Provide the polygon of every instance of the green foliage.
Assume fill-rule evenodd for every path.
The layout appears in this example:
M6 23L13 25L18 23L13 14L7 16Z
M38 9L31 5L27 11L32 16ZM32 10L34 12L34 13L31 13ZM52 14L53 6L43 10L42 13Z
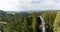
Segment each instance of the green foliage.
M58 12L56 17L54 21L54 32L60 32L60 12Z
M55 11L54 12L39 12L37 13L35 12L35 13L31 13L30 14L25 12L25 13L16 13L14 15L11 13L11 14L4 12L4 16L3 13L0 14L0 23L2 20L3 22L7 22L7 24L0 24L0 28L3 32L40 32L40 30L38 29L40 24L41 25L41 21L37 21L38 16L42 16L46 23L46 32L54 32L53 29L54 26L53 25L54 25L54 22L57 12ZM38 31L39 30L39 31Z
M45 12L47 13L43 13L42 15L44 19L46 22L46 32L53 32L53 26L54 28L53 24L54 26L54 20L56 16L57 12Z

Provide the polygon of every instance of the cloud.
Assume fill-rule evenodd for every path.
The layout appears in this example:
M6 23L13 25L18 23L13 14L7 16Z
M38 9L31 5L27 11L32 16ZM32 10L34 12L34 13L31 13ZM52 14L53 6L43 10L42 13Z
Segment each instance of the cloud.
M21 11L26 10L52 10L57 9L55 10L60 10L60 1L59 0L55 1L57 0L0 0L0 9L4 10L15 11L19 11L23 10Z
M34 1L30 1L30 2L24 4L23 2L22 6L24 10L54 10L56 10L54 9L59 10L60 8L60 0L59 2L55 2L55 0L38 0L36 3L36 0L35 1L34 3ZM41 2L38 2L39 1Z
M0 0L0 10L4 10L5 11L7 10L7 11L18 11L23 9L21 9L21 3L19 2L19 0ZM18 8L17 6L19 6ZM20 7L20 8L19 8Z
M52 0L46 0L42 3L44 3L44 5L51 5L55 2Z

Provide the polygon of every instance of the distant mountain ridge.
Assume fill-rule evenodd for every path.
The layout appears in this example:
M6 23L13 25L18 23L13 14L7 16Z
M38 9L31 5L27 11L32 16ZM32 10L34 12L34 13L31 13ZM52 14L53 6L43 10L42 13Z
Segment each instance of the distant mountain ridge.
M29 13L38 12L42 12L53 11L60 11L60 10L31 10L19 11L6 11L0 10L0 13L4 12L4 13L8 12L6 13Z

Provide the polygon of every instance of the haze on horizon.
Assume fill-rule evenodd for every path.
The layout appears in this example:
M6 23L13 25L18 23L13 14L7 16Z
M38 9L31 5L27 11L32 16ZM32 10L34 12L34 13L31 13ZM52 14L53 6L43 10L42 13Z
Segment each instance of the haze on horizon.
M32 10L41 10L39 11L44 10L60 10L60 0L0 0L0 10L7 11L19 11Z

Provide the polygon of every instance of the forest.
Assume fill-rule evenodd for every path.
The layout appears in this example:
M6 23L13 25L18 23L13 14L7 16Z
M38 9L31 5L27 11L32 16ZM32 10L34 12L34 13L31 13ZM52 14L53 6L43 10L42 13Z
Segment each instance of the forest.
M42 31L39 27L40 24L41 26L41 21L39 17L37 16L42 16L42 17L44 20L46 24L45 25L46 30L45 28L46 31L44 32L60 32L60 11L49 11L37 12L28 13L26 12L22 12L16 13L18 12L12 12L0 11L0 30L2 32L42 32ZM2 23L1 22L6 22L6 24Z

